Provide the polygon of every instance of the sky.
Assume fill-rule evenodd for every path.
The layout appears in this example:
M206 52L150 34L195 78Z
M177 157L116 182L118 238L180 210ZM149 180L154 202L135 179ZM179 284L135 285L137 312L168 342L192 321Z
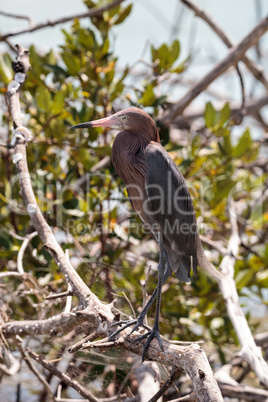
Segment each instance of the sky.
M115 41L115 53L119 56L119 66L131 65L142 56L149 62L150 50L150 42L157 46L165 42L169 43L175 38L179 39L181 44L181 61L188 56L190 50L195 57L187 73L187 77L193 80L199 79L227 54L228 50L222 42L200 18L195 17L193 12L187 8L178 0L134 0L132 13L123 23L114 29ZM211 15L229 36L237 43L255 26L257 22L268 13L268 0L198 0L198 4ZM74 0L12 0L6 1L0 0L0 10L13 13L18 13L31 16L36 22L40 22L87 11L82 1ZM62 27L67 28L71 23L61 25L12 38L14 44L18 41L26 47L33 43L41 50L46 51L51 48L57 49L57 46L63 42ZM226 75L210 86L215 90L220 89L226 96L238 101L241 97L241 89L236 75L230 76ZM24 27L27 23L26 21L0 16L0 29L1 33ZM261 43L266 57L258 60L268 75L268 33L261 38ZM256 94L261 95L264 91L261 84L253 84L252 80L245 75L247 94L250 94L253 87ZM178 88L171 97L177 98L183 95L187 88ZM206 93L195 101L197 104L208 100L209 98ZM256 59L256 49L251 49L247 54ZM83 20L83 24L87 24L87 20ZM0 52L4 45L0 44Z

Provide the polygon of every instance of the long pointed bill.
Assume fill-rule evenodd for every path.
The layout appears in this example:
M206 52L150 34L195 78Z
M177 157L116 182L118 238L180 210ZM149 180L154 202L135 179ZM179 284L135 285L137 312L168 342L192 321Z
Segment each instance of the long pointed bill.
M118 121L116 116L113 115L102 119L92 121L79 124L75 125L70 127L70 129L79 128L98 127L110 127L112 128L117 126L118 125Z

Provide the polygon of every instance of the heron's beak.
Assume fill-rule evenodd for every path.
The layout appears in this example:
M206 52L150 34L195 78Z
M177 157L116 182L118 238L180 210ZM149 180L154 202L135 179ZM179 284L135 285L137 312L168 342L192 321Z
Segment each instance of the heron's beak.
M116 128L118 124L118 120L117 120L116 116L112 115L111 116L101 119L83 123L75 125L70 127L70 129L77 128L100 127L107 127Z

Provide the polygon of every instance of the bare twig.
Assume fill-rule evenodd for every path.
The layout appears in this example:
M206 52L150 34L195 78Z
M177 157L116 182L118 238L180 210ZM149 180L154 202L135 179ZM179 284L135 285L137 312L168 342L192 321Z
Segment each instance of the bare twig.
M193 392L189 394L179 398L171 400L173 401L171 402L197 402L198 400L198 399L195 393Z
M15 358L5 343L1 343L3 342L3 337L1 333L0 351L0 355L2 358L5 364L0 364L0 373L3 373L7 375L12 376L16 374L20 369L21 365L19 361Z
M220 388L222 392L223 396L233 398L240 400L253 402L267 402L268 398L268 391L249 386L237 385L221 384L220 382Z
M31 240L38 234L37 231L33 232L33 233L26 235L18 253L17 260L17 267L18 271L20 274L24 274L23 263L23 257L26 249Z
M102 335L102 333L98 331L94 331L89 335L79 341L73 345L68 348L69 353L73 353L80 349L83 345L83 344L87 342L91 342Z
M227 384L236 386L237 385L239 384L238 381L237 381L231 377L231 374L232 366L231 362L220 367L215 373L215 377L217 381L223 384Z
M127 296L124 291L122 293L124 297L128 303L132 312L133 318L136 318L136 314L133 306L131 302Z
M150 402L156 402L166 391L178 377L181 371L182 370L174 369L172 373L159 390L149 401Z
M52 391L50 386L44 377L34 366L29 358L29 356L22 346L22 341L20 337L18 336L16 336L16 337L18 348L24 360L29 368L43 385L45 388L49 396L52 401L55 401L55 399Z
M257 345L261 346L265 344L268 344L268 332L263 332L265 333L260 333L256 335L255 336L255 341Z
M40 364L46 369L62 380L64 383L73 388L81 395L89 400L89 401L94 402L98 402L98 400L87 390L79 384L76 380L72 380L68 375L60 371L53 365L47 361L45 360L43 356L37 354L28 348L26 350L30 357Z
M74 19L79 19L101 15L102 13L111 9L117 6L125 0L116 0L113 2L105 5L101 7L97 7L87 11L87 12L76 14L69 16L53 20L49 20L32 26L14 31L8 32L0 36L0 42L7 38L19 35L26 33L33 32L45 28L50 27L70 21Z
M211 83L218 77L223 73L230 67L236 64L250 47L254 46L262 35L268 30L268 17L266 17L238 44L232 48L224 59L220 62L207 74L202 78L193 86L189 90L184 96L164 113L159 122L164 126L172 122L177 116L181 114L188 105Z
M151 270L151 266L150 265L147 271L145 280L142 286L143 298L143 308L144 308L147 302L147 296L148 298L147 291L147 287L150 275ZM144 324L147 325L148 325L148 322L147 313L144 320Z
M246 111L244 110L245 100L245 87L243 77L238 64L237 62L236 68L238 75L240 83L241 89L241 104L240 109L238 115L235 120L236 120L236 124L240 124L242 122L244 115L245 117Z
M72 290L68 290L65 292L58 293L56 294L48 295L46 298L46 300L51 300L55 299L68 297L73 295L73 291Z
M228 48L232 48L235 44L229 36L227 35L213 18L213 17L206 12L197 4L191 0L181 0L184 4L194 11L196 15L204 20L212 29L222 40L226 44ZM268 82L264 74L263 68L256 63L255 61L244 55L241 59L245 64L249 70L250 70L257 80L261 81L268 91Z
M29 27L32 27L34 25L34 21L31 17L23 15L21 15L10 13L0 10L0 15L7 17L15 18L16 19L23 19L28 21L29 23Z
M214 249L218 251L222 255L229 255L230 253L230 251L224 247L222 246L217 242L212 240L205 236L201 235L199 235L202 242L210 246Z

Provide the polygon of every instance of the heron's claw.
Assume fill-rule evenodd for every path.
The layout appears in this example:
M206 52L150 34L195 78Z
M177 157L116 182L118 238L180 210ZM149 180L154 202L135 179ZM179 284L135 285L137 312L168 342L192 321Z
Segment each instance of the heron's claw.
M148 332L133 340L132 343L135 343L140 341L148 337L148 338L144 346L142 356L142 363L145 359L145 356L148 349L152 340L155 338L157 338L158 343L161 350L164 351L162 341L159 330L158 326L154 325L153 329L149 329Z
M160 334L158 325L154 325L152 329L143 323L143 319L138 317L139 318L125 321L121 321L111 324L110 328L111 327L119 325L123 325L122 327L118 329L109 336L109 339L113 338L121 332L127 328L133 325L134 325L133 329L131 331L128 335L129 336L133 333L141 326L146 329L147 329L147 332L139 337L134 339L131 343L135 343L147 338L146 342L143 349L142 357L142 361L146 360L145 359L146 352L148 349L152 340L156 337L161 350L164 351L162 341Z
M135 325L129 335L130 335L135 331L141 326L146 329L149 330L151 329L143 323L143 319L139 319L139 317L136 319L129 320L123 321L119 321L110 325L110 327L118 326L119 325L123 325L122 327L118 329L109 336L110 339L113 338L121 332L127 328L133 325Z

